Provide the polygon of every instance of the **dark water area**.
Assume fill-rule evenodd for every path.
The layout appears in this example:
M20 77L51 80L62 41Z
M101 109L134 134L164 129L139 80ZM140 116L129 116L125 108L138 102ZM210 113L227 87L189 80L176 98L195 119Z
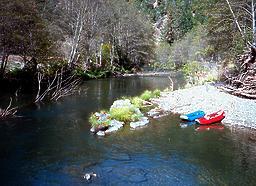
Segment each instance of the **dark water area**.
M179 117L173 114L159 119L151 119L149 126L135 130L131 130L128 125L114 134L103 137L98 137L91 134L88 118L91 113L101 109L108 109L114 100L123 96L133 96L138 95L146 89L152 90L156 88L164 89L170 85L167 77L128 77L130 78L107 79L89 81L84 84L78 94L65 98L59 102L47 103L36 106L27 106L18 114L24 117L4 121L0 121L0 171L1 185L135 185L256 185L256 143L241 133L237 133L227 128L223 130L213 129L202 131L196 130L194 125L181 129ZM96 173L97 177L87 181L82 176L90 171ZM176 85L180 84L176 81Z

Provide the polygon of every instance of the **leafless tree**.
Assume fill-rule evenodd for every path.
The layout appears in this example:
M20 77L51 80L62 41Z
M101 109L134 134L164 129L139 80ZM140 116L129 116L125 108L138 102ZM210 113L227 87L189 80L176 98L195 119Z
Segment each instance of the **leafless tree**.
M124 1L112 0L102 1L104 0L78 0L72 1L64 0L59 5L67 20L69 33L66 37L65 47L65 52L70 66L74 65L78 61L82 63L86 69L92 62L98 67L102 67L104 65L103 52L103 46L107 45L111 48L109 52L110 59L108 61L112 67L115 58L120 59L120 52L126 55L132 63L139 63L142 61L148 61L153 53L150 49L153 45L153 32L152 27L132 5Z

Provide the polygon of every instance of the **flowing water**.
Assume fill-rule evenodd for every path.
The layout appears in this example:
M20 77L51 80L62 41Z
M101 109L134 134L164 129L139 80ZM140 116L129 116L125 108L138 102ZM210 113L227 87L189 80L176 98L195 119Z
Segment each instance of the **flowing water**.
M87 119L91 113L101 109L108 109L115 99L125 96L133 96L138 95L146 89L165 88L169 85L168 77L130 77L126 78L97 80L88 81L81 88L79 95L70 96L56 103L46 103L39 106L26 107L19 113L23 117L1 122L0 129L0 158L1 168L0 173L1 185L132 185L256 185L256 142L245 135L232 131L227 128L223 130L196 131L194 125L181 129L179 117L173 114L159 119L152 119L147 127L131 131L128 125L114 134L103 137L94 136L89 132L90 126ZM84 173L93 172L98 176L88 181L83 178Z

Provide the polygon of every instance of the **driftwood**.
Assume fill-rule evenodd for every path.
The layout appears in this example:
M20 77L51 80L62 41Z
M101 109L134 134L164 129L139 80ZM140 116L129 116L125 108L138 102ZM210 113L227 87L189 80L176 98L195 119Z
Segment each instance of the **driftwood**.
M226 79L226 83L227 83L225 87L222 87L222 91L223 90L234 95L248 98L252 99L256 99L256 48L253 46L251 46L250 50L245 51L242 55L239 56L237 62L236 60L237 71L232 73L228 73L224 72L224 75Z
M15 115L17 112L17 108L19 107L12 107L12 98L10 98L10 101L8 106L4 109L1 109L0 107L0 119L10 117L16 116Z

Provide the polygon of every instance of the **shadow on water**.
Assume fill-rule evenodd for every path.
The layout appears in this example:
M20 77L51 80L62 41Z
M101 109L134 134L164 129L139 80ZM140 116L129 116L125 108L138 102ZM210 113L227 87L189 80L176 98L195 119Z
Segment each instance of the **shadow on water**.
M0 125L0 142L1 184L6 185L80 185L88 184L95 185L212 185L253 185L256 181L256 173L255 142L254 142L235 134L230 129L197 131L195 125L191 125L184 128L180 128L180 121L177 115L171 115L155 120L151 120L149 126L136 130L130 130L129 125L112 135L102 138L94 136L89 132L90 126L88 122L89 114L100 109L108 109L115 99L124 96L136 96L146 89L165 88L170 85L167 77L146 77L140 78L131 77L129 78L107 79L88 81L81 89L80 94L68 97L57 103L46 103L40 107L26 107L20 114L24 117L6 121ZM98 176L88 182L81 177L88 172L95 172Z

